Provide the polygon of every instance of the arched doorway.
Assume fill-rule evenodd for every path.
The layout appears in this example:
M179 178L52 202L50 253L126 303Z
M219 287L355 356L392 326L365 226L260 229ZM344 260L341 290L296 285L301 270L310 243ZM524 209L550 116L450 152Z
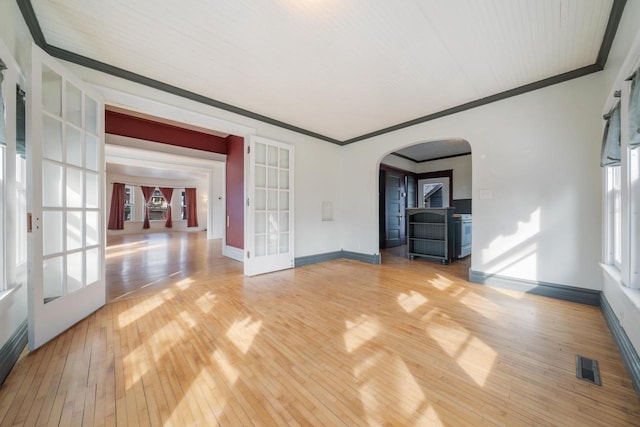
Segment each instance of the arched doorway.
M471 252L472 209L472 177L471 146L466 140L457 138L418 143L389 153L381 159L379 166L379 244L383 261L390 257L414 258L411 254L418 251L411 244L420 243L430 245L430 236L416 235L417 226L410 221L408 215L417 212L411 209L444 209L445 215L450 215L448 225L450 232L445 251L447 261L463 260L468 264ZM438 257L430 257L426 251L427 256L418 258L429 261L438 260ZM419 242L415 238L425 238Z

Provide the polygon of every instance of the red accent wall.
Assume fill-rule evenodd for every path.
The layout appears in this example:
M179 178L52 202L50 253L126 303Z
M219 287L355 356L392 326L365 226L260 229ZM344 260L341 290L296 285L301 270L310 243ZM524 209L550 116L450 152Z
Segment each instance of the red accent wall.
M227 154L227 139L225 138L150 120L131 116L124 114L107 110L105 113L105 132L111 134L135 138L199 150L224 154Z
M234 247L244 249L244 138L232 135L230 135L226 138L227 144L226 183L226 214L229 218L226 236L226 245Z

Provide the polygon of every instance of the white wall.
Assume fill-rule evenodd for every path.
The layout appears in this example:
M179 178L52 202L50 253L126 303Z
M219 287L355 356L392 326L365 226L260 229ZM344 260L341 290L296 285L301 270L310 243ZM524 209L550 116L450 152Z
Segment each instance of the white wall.
M425 123L343 147L341 155L343 164L342 191L343 211L349 215L342 230L344 249L368 253L377 253L378 206L376 194L378 161L389 152L421 142L454 138L466 139L472 147L472 180L474 216L472 269L481 272L594 289L600 289L598 262L600 258L601 237L598 231L601 223L599 154L600 149L602 93L591 89L602 85L602 73L591 75ZM483 189L491 191L491 200L479 200L478 193Z
M418 163L417 164L417 173L433 172L447 170L453 170L453 184L452 188L454 200L459 199L467 199L472 198L472 155L463 156Z
M134 185L134 217L132 221L126 221L124 230L107 230L107 235L128 234L141 234L176 231L186 231L193 232L207 229L208 216L209 180L206 176L196 180L179 180L150 178L106 173L107 189L107 216L110 210L114 182ZM140 185L171 187L175 189L171 200L173 224L172 229L166 229L164 221L150 221L150 229L143 229L144 218L143 213L144 199ZM198 202L198 227L187 227L187 221L178 219L180 215L180 189L197 187ZM212 226L218 231L216 238L221 238L224 225L224 214L217 216L216 221Z

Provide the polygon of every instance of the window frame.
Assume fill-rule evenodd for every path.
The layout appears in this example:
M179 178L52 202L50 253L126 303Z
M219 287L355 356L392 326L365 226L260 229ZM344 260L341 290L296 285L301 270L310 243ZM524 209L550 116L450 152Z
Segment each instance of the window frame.
M180 219L181 221L185 221L188 220L188 214L186 202L186 191L183 187L183 189L180 189Z

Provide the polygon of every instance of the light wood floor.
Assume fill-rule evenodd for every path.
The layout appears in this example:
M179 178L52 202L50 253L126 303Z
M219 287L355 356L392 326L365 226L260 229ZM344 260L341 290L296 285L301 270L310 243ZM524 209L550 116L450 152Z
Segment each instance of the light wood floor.
M9 425L349 425L529 425L610 426L640 425L640 406L615 345L598 308L471 284L462 280L463 262L446 267L423 260L409 261L389 251L380 267L347 260L337 260L252 278L243 278L240 263L219 258L219 241L209 242L199 237L176 234L164 237L169 247L151 248L160 236L141 242L123 241L110 247L108 264L117 258L133 274L121 276L120 292L129 291L32 354L24 354L0 390L0 425ZM575 378L575 353L599 360L603 386L597 387ZM120 275L109 273L113 291Z

